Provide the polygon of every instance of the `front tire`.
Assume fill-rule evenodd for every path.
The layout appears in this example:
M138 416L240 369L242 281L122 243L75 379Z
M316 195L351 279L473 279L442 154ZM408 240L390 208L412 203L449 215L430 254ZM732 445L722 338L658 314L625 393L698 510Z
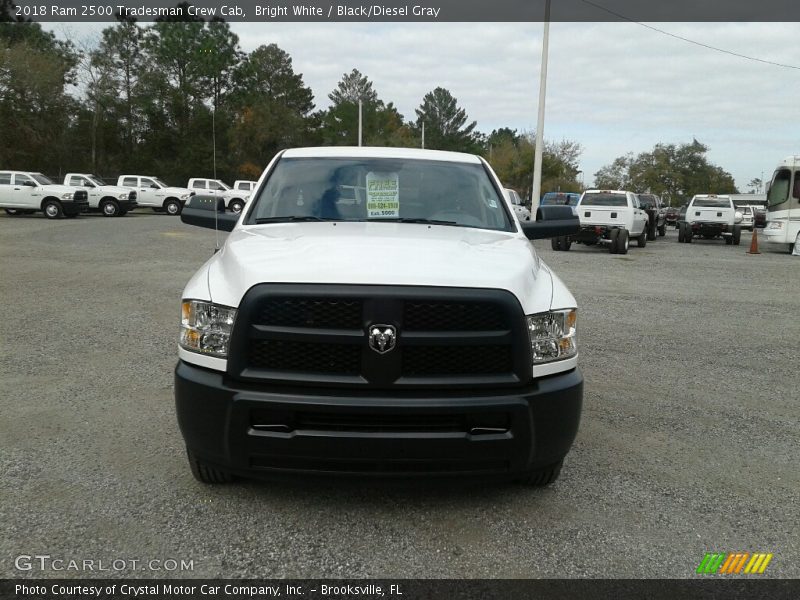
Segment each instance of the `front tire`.
M542 468L532 469L523 477L519 481L526 486L541 487L549 485L555 482L559 477L563 464L563 459L556 463Z
M237 199L235 199L230 202L229 207L232 212L237 214L241 212L244 206L244 201Z
M557 236L553 238L551 238L551 246L552 250L556 251L560 251L561 250L560 243L561 236Z
M684 226L684 242L687 243L692 243L693 233L692 229L690 224L686 223Z
M181 211L181 205L179 201L174 199L170 199L165 202L164 206L164 210L170 215L175 216L180 215Z
M111 200L107 201L103 201L100 206L103 216L107 217L111 217L120 216L120 209L119 205L116 201Z
M733 245L740 245L741 233L741 226L737 225L734 225L732 239L733 237Z
M656 240L657 234L657 230L655 221L646 227L646 238L648 241L652 241Z
M659 227L658 228L658 233L659 237L664 237L666 234L666 224L664 224Z
M683 224L679 224L678 227L678 239L679 243L685 243L684 229Z
M638 247L642 248L646 247L647 241L651 239L649 231L643 231L641 235L637 239L637 243ZM654 235L652 239L656 239Z
M213 467L198 459L191 451L187 449L187 455L190 465L191 471L196 480L205 484L218 484L229 483L233 481L234 477L229 473Z
M63 217L63 209L61 205L58 201L54 200L47 200L43 205L43 211L46 217L50 219L57 219Z

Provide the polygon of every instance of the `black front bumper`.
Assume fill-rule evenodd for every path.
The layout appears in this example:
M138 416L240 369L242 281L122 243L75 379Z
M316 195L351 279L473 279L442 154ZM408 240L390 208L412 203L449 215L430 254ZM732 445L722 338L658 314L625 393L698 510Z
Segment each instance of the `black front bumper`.
M178 421L188 449L202 461L235 474L255 476L284 471L391 475L498 474L514 475L558 462L568 453L577 432L582 405L583 377L578 369L539 379L524 387L489 390L468 390L388 392L342 390L304 387L263 387L231 381L226 375L179 361L175 371L175 396Z
M70 216L89 212L89 204L88 200L61 200L61 204L64 214Z

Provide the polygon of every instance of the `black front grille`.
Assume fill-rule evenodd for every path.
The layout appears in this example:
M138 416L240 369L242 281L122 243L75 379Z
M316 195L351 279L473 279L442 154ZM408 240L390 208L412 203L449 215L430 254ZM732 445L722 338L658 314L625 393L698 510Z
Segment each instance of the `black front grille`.
M501 374L510 372L513 368L511 350L509 346L478 346L467 345L463 346L411 346L404 349L403 356L403 374L410 376L467 375L482 374Z
M325 298L271 298L265 302L257 320L258 324L267 325L329 329L362 329L362 302L358 300L352 300Z
M137 195L135 191L131 191L129 194L129 201L134 201L137 199Z
M242 299L233 332L228 371L231 376L253 382L266 381L318 386L347 386L379 389L514 385L531 379L530 346L523 310L512 293L500 290L453 288L284 284L263 284L253 287ZM394 348L381 354L369 345L370 328L375 325L393 327L397 335Z
M272 340L251 340L248 363L253 367L270 370L313 373L329 373L349 375L357 374L360 370L361 350L359 346L342 344L326 344Z
M508 324L502 311L497 305L488 303L445 302L406 302L403 321L405 331L484 331L506 329Z
M334 412L298 412L293 428L297 430L320 431L377 432L411 433L432 432L467 432L466 415L458 414L386 414Z
M75 192L74 196L74 200L79 201L88 200L88 193L83 190L79 190Z

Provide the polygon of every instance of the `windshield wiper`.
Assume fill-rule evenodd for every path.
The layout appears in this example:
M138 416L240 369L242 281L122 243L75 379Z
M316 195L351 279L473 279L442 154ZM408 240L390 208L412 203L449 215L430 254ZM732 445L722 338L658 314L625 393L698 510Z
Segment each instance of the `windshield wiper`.
M461 225L454 221L439 220L435 220L423 218L390 218L388 219L373 219L378 222L384 221L389 222L412 223L426 224L445 225Z
M331 221L336 219L323 218L321 217L306 215L308 216L281 216L257 218L255 221L256 224L273 223L298 222L319 221Z

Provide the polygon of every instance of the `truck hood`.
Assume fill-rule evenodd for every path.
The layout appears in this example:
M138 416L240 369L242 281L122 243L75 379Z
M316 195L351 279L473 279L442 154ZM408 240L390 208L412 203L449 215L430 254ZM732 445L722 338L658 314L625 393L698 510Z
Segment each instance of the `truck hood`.
M179 196L192 193L194 191L187 188L173 187L167 187L160 190L166 193L173 194Z
M136 190L136 188L123 187L119 186L111 185L107 185L103 186L100 186L92 189L88 189L89 193L98 192L111 195L118 196L122 194L129 194L131 190Z
M79 190L81 188L72 187L59 184L50 184L48 185L44 185L38 186L37 190L40 190L44 193L56 195L60 196L60 195L68 193L73 193Z
M527 314L550 310L553 298L553 277L540 260L528 240L517 234L459 227L399 223L330 222L275 224L238 228L230 234L222 250L209 260L186 287L184 298L200 298L206 275L208 298L221 305L238 306L243 295L254 285L265 282L294 283L431 286L506 289L516 296ZM558 296L568 304L575 301L567 291Z

